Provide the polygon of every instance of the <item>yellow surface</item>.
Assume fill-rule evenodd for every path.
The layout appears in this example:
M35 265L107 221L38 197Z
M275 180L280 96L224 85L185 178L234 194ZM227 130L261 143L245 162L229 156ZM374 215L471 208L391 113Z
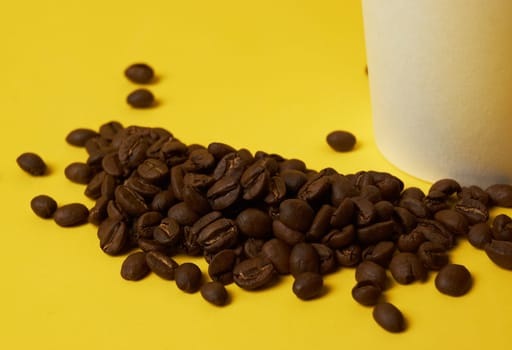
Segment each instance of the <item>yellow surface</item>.
M464 243L453 252L453 262L466 264L476 280L469 295L455 299L436 293L432 275L426 283L394 287L386 293L388 300L396 304L408 319L409 329L401 335L389 334L378 327L371 318L371 309L356 304L349 295L354 282L353 271L347 268L325 278L328 292L322 299L302 303L291 292L292 278L284 278L276 288L260 292L245 292L230 284L232 303L226 308L212 307L199 296L181 293L174 284L153 275L138 283L122 280L119 274L122 258L112 258L100 252L94 226L64 229L34 216L29 207L30 198L43 192L55 197L60 204L76 201L93 204L83 196L83 186L68 182L62 172L69 162L85 160L85 151L67 145L63 138L76 127L96 128L108 120L119 120L125 125L165 126L187 144L220 141L253 151L262 150L305 160L311 168L319 169L330 166L345 174L370 169L392 172L405 180L407 185L427 189L429 185L407 176L388 164L377 151L372 136L360 5L358 0L282 1L16 1L4 2L0 13L1 47L1 91L0 185L2 222L0 264L0 349L371 349L440 349L452 347L463 349L506 349L512 322L512 274L493 265L484 254ZM125 103L125 97L135 86L122 77L125 66L143 60L154 66L160 79L151 87L161 104L152 110L131 110ZM44 157L51 168L51 176L34 179L16 167L15 158L24 151L36 151ZM324 142L326 134L335 129L351 129L360 140L355 151L345 154L333 153Z

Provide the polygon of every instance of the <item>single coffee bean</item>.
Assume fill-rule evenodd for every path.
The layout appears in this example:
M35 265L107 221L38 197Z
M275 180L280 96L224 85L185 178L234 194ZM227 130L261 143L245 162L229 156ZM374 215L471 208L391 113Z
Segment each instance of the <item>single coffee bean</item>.
M112 255L116 255L121 254L125 250L129 235L129 230L125 222L119 219L110 217L105 220L99 225L97 235L100 241L100 248L107 254Z
M20 155L16 160L17 163L21 169L30 174L34 176L42 176L47 172L47 168L46 164L40 156L34 153L27 152Z
M254 208L249 208L242 211L236 218L236 223L241 233L248 237L259 238L263 238L267 237L271 234L272 226L272 220L268 214L258 209Z
M492 204L499 206L511 208L512 206L512 185L504 184L496 184L490 186L484 191L488 193L491 200Z
M211 207L215 210L223 210L231 206L237 202L240 197L242 190L237 178L233 176L223 176L214 183L207 191L206 195L210 202Z
M207 301L217 306L224 306L228 301L228 295L227 291L225 287L222 283L215 281L205 283L200 289L200 292L203 298Z
M167 212L170 207L174 204L176 203L176 199L172 190L165 190L156 194L153 198L149 207L153 210L161 212Z
M392 219L393 216L395 212L395 206L390 202L386 200L382 200L374 204L374 206L376 213L376 220L379 221L386 221Z
M110 141L113 140L115 135L119 132L124 129L123 125L120 122L116 121L110 121L101 125L99 129L99 133L102 138Z
M492 240L491 243L485 246L485 251L489 258L497 265L506 269L512 270L512 242L508 241Z
M179 202L171 207L168 211L168 217L176 220L179 224L183 226L187 225L189 226L194 224L200 217L197 213L192 210L185 202Z
M295 295L300 299L305 300L309 300L318 297L322 293L323 287L323 278L321 274L312 272L302 272L295 277L292 289Z
M99 198L102 194L102 186L107 174L103 171L98 172L100 173L95 174L88 184L87 185L84 194L88 197L92 199L95 199Z
M335 251L336 258L340 266L348 267L352 267L357 265L361 261L362 257L362 251L361 247L357 244L352 244L342 248Z
M208 145L207 150L214 156L217 161L219 161L225 156L230 153L237 152L234 148L229 145L219 142L213 142Z
M162 220L162 216L160 212L156 211L150 211L143 214L137 218L134 222L134 226L137 237L146 238L153 238L153 233L155 228L159 226Z
M174 277L178 288L188 293L195 293L200 289L202 280L202 273L200 269L196 264L192 263L184 263L175 269Z
M331 194L331 182L329 176L324 174L320 172L312 176L300 189L297 194L298 199L301 199L309 203L314 206L319 206L319 205L327 203Z
M286 194L286 186L284 182L280 176L272 176L269 181L269 186L268 191L266 195L263 199L264 202L269 205L278 205L284 198Z
M273 220L272 225L272 229L275 237L282 240L289 245L292 246L296 244L305 240L306 235L299 231L291 229L279 220Z
M385 268L387 268L396 249L395 244L391 241L381 241L374 245L371 245L365 248L362 253L362 259L374 262Z
M117 205L125 212L130 215L134 216L138 216L149 210L142 196L140 195L129 187L125 185L121 185L116 188L114 195Z
M292 194L296 194L303 185L307 182L307 178L303 171L296 170L292 169L288 169L281 172L280 175L285 184L286 188L286 192Z
M486 205L479 200L470 198L466 198L462 197L455 205L454 209L459 213L465 216L469 223L472 224L487 222L489 215L489 211Z
M349 198L345 198L338 206L334 211L331 217L330 221L330 225L336 228L342 228L346 226L351 223L354 215L355 210L355 206L353 201Z
M469 228L467 220L465 216L458 212L452 209L447 209L438 211L434 215L434 219L443 224L448 230L454 234L461 235L466 235Z
M293 276L297 276L299 274L303 272L311 272L320 273L320 258L315 248L309 243L302 242L297 244L292 247L290 254L290 260L289 264L290 272Z
M374 204L367 199L362 197L354 197L351 199L355 205L355 214L356 222L357 226L364 226L368 225L373 222L376 217L376 213L375 209Z
M407 209L411 213L418 218L429 218L431 214L428 208L422 199L415 198L411 196L410 198L406 196L401 199L399 203L399 207Z
M57 209L57 203L52 197L45 195L38 195L31 200L30 204L31 208L36 215L42 218L51 218L54 214Z
M505 214L498 214L494 219L492 225L492 234L493 238L497 240L512 241L512 218Z
M84 163L79 162L75 162L68 165L64 170L66 178L73 182L81 184L88 184L91 180L94 175L94 173L90 166Z
M121 271L121 275L124 279L129 280L135 281L140 280L145 277L149 274L150 270L146 262L146 253L142 252L137 252L129 255L127 257L122 264Z
M392 220L388 220L390 221L381 222L369 225L370 226L362 227L358 228L356 232L358 241L365 245L374 244L385 240L389 240L393 234L395 229L395 222Z
M422 281L426 278L427 272L424 266L417 256L413 253L403 252L404 253L399 253L393 256L389 265L390 272L395 280L396 281L401 284L409 284L413 282L418 280Z
M425 238L426 240L443 245L447 249L452 248L454 243L454 235L442 224L434 220L423 219L419 221L417 226L412 232L416 231L421 233Z
M150 183L139 176L138 174L133 173L124 183L124 187L125 186L132 190L137 194L141 196L144 200L149 202L157 194L161 191L161 188L158 186Z
M310 205L306 201L298 199L288 199L280 203L279 210L279 215L280 221L291 229L299 231L304 232L308 230L314 218L314 212Z
M407 234L401 234L398 239L397 244L398 249L402 252L416 252L421 244L426 240L422 232L420 231L413 231Z
M350 244L355 240L356 236L356 231L354 226L350 224L346 226L340 230L338 229L334 229L329 232L322 238L321 242L333 249L337 249L348 246Z
M71 203L60 207L55 211L53 216L54 220L59 226L66 227L78 226L87 222L89 214L88 208L84 205L80 203Z
M406 234L410 232L416 227L417 223L417 217L412 213L408 209L400 207L395 207L394 210L393 217L392 217L397 224L396 230L400 233L404 233Z
M220 251L220 250L232 247L238 237L238 228L233 220L225 218L220 218L202 229L197 238L197 242L207 253L215 253Z
M320 268L319 270L322 275L330 273L334 271L338 266L334 251L326 245L321 243L311 243L317 252L320 260Z
M226 249L214 254L208 266L208 274L213 281L218 281L225 285L229 284L233 282L233 270L235 266L238 262L238 256L234 250L230 249Z
M484 249L486 245L491 243L493 237L491 228L486 222L482 222L474 225L469 229L468 236L468 240L470 244L479 249Z
M262 248L263 244L265 243L265 239L248 238L243 244L242 249L243 253L246 258L251 258L260 255Z
M79 128L70 132L66 137L66 142L71 145L80 147L84 147L86 142L91 138L99 136L99 134L95 131L91 129L83 128Z
M162 220L152 231L152 236L156 242L163 244L163 245L173 247L180 243L183 237L183 232L182 228L175 219L167 217ZM149 214L146 213L142 215Z
M369 281L373 283L378 286L383 291L386 287L388 279L386 274L386 270L381 266L371 261L367 260L361 262L357 267L355 273L355 278L357 282Z
M263 256L272 262L276 271L280 274L284 275L289 273L290 254L291 250L290 246L280 239L275 238L267 241L264 244L261 251Z
M356 143L356 138L351 132L338 130L332 132L327 135L326 140L330 147L336 151L340 152L344 152L349 151L353 149Z
M465 266L456 264L446 264L438 273L435 279L435 286L441 293L452 296L461 296L467 293L471 287L472 283L472 278L470 273Z
M244 260L236 265L233 271L233 278L235 283L240 287L247 290L253 290L261 288L269 284L274 278L275 274L275 270L272 263L268 260L260 256Z
M353 299L362 305L367 306L371 306L376 305L379 300L382 293L381 288L372 281L363 281L357 283L353 288L351 292Z
M461 192L461 186L456 180L447 178L436 181L430 188L427 196L433 199L446 198L450 196L455 193Z
M430 242L428 241L421 244L418 249L417 254L418 257L425 267L430 270L438 270L442 268L449 263L449 259L445 247L438 243Z
M146 108L151 107L154 103L154 96L151 91L150 91L146 89L136 89L128 95L127 99L127 103L133 107L136 108Z
M328 232L330 227L330 220L334 212L334 208L330 205L324 203L317 212L313 220L309 229L306 234L306 240L311 241L318 241L322 239Z
M401 332L405 330L405 321L402 313L397 307L390 303L386 302L382 302L377 304L374 308L372 314L374 319L381 327L390 332L394 333Z
M89 210L89 214L88 221L94 225L98 226L101 222L107 218L108 214L108 204L110 200L109 198L105 197L101 196L103 197L98 198L95 203L93 207Z
M173 280L174 278L175 271L179 265L172 258L161 251L155 250L147 252L145 256L147 265L155 274L164 279L169 280Z
M153 80L154 76L154 72L152 68L148 64L142 63L135 63L126 68L124 72L125 76L131 81L138 84L145 84L149 83Z

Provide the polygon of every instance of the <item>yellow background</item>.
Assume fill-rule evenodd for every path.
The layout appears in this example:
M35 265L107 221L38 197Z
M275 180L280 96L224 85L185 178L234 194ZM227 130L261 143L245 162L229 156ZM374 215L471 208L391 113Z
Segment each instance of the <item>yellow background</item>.
M227 286L233 301L225 309L211 306L197 294L191 295L180 292L174 284L152 275L138 283L124 281L119 275L122 259L104 255L99 248L95 228L90 225L69 229L59 228L53 221L40 219L32 213L28 204L35 194L50 194L61 204L77 201L92 204L83 194L83 186L66 181L63 171L67 163L86 160L84 150L68 146L63 138L76 127L98 128L104 122L117 119L125 125L164 126L186 143L226 142L236 147L278 153L286 157L303 159L314 170L331 166L343 173L372 169L392 172L405 180L406 185L427 189L429 185L399 172L380 156L372 139L371 114L365 64L362 20L359 0L163 1L3 1L0 16L1 53L0 116L2 122L0 142L1 245L0 262L0 349L360 349L507 348L512 320L512 274L493 265L484 254L464 242L452 253L453 262L465 264L475 277L472 292L461 298L450 298L435 291L432 274L426 283L393 287L385 295L402 310L409 323L407 332L398 335L385 332L372 321L371 310L355 303L349 294L354 282L353 270L345 269L326 277L327 295L312 302L301 302L291 293L292 278L284 278L276 288L259 292L240 291L235 285ZM126 95L136 87L122 76L126 65L139 61L149 62L157 71L158 82L150 86L161 104L150 110L131 110L125 103ZM24 151L34 151L42 155L51 168L51 175L41 178L29 177L16 166L15 158ZM327 133L338 128L354 131L360 143L352 153L343 154L332 152L324 141Z

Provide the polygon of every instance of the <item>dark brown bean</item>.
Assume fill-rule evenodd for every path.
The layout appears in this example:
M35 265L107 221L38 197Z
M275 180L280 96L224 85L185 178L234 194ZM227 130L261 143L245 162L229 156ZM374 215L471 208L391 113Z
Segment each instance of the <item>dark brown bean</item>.
M383 302L376 305L373 310L372 314L374 319L381 327L390 332L395 333L401 332L405 330L405 321L403 315L400 310L390 303L386 302Z
M94 175L94 173L90 166L85 163L75 162L70 164L66 167L64 171L66 178L73 182L81 184L88 184Z
M236 218L236 223L241 233L248 237L259 238L263 238L267 237L271 234L272 228L272 220L268 214L258 209L254 208L249 208L242 211Z
M448 230L454 234L461 235L466 235L469 228L467 220L465 216L456 211L452 209L447 209L438 211L434 215L435 220L443 224Z
M247 290L252 290L261 288L269 284L273 279L275 275L275 270L272 263L268 260L260 256L248 259L247 259L237 264L233 271L233 278L235 283L240 287Z
M382 290L386 289L388 279L386 274L386 270L381 266L371 261L367 260L361 262L357 267L355 273L355 278L357 282L361 282L370 281L376 285Z
M295 295L300 299L305 300L309 300L317 297L321 295L323 288L323 278L321 274L312 272L302 272L295 277L292 289Z
M356 138L351 132L338 130L332 132L327 135L326 140L330 147L336 151L340 152L344 152L352 150L356 142Z
M435 285L438 290L439 291L444 294L456 297L461 296L467 293L471 287L472 283L472 278L470 273L466 267L462 265L454 264L446 264L438 273L435 279Z
M155 100L153 95L152 92L146 89L136 89L129 94L126 101L131 106L135 108L147 108L151 107L154 103Z
M57 202L51 197L47 195L38 195L31 200L30 204L31 208L36 215L42 218L51 218L54 214L57 209Z
M499 206L506 207L512 207L512 185L504 184L496 184L490 186L485 190L488 194L491 200L492 204Z
M31 175L36 176L41 176L46 174L47 170L47 165L39 155L29 152L27 152L20 155L16 160L17 163L20 168Z
M146 262L146 253L142 252L136 252L127 256L125 260L123 261L121 269L121 275L124 279L129 280L135 281L140 280L145 277L149 274L150 270Z
M70 132L66 137L66 142L71 145L80 147L84 147L86 142L91 138L99 136L99 134L95 131L91 129L83 128L79 128Z
M211 260L208 267L208 273L211 279L215 281L218 281L225 285L229 284L233 282L233 270L235 266L238 262L238 257L235 251L230 249L225 249L227 250L222 250L214 255Z
M484 249L487 244L491 243L492 239L492 231L490 227L486 222L482 222L474 225L471 227L468 233L468 240L470 244L479 249Z
M262 255L270 261L271 261L274 266L276 271L280 274L288 274L289 272L290 254L291 250L290 246L280 239L275 238L270 240L266 241L262 247Z
M399 253L393 256L389 265L390 272L395 280L396 281L401 284L409 284L413 282L418 280L422 281L426 278L427 272L423 264L415 254L406 252L402 253Z
M147 265L155 274L164 279L169 280L173 280L174 278L175 271L179 265L171 257L160 251L155 250L147 252L145 257Z
M125 69L124 74L129 80L135 83L140 84L148 84L153 80L154 76L154 72L152 68L148 64L144 63L134 63Z
M200 269L196 264L192 263L183 263L175 269L174 277L177 287L183 291L190 293L195 293L200 289L202 281L202 273Z
M53 217L55 222L60 226L65 227L69 227L81 225L87 222L89 214L88 208L84 205L80 203L71 203L60 207L55 211Z
M302 242L297 244L292 247L290 254L290 261L289 263L290 273L295 276L303 272L311 272L320 273L320 258L317 251L311 244Z
M207 301L217 306L225 306L228 301L228 294L226 289L222 283L214 281L205 283L200 289L200 292L203 298Z
M491 243L485 246L485 251L489 258L497 265L506 269L512 270L512 242L506 241L492 240Z

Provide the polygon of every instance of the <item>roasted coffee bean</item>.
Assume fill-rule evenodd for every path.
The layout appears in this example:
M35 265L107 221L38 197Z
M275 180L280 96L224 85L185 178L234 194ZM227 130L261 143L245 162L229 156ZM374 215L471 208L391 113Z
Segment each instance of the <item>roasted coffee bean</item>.
M57 202L51 197L47 195L38 195L31 200L30 205L33 212L38 216L42 218L51 218L54 214L57 209Z
M201 286L200 291L203 298L207 301L217 306L224 306L228 301L228 294L226 289L222 283L214 281L208 282Z
M169 177L169 170L167 166L163 161L157 159L149 158L137 166L137 171L140 177L152 183L158 183L165 179Z
M85 142L84 146L89 156L96 158L97 156L101 163L101 158L106 154L114 150L109 140L99 136L95 137L91 137Z
M355 278L357 282L361 282L370 281L376 285L382 290L386 289L388 279L386 274L386 270L380 265L369 260L365 260L360 263L357 267L355 273Z
M279 206L279 218L281 222L291 229L303 232L307 231L311 225L315 215L314 211L311 207L306 201L299 199L287 199L282 202Z
M170 248L159 243L151 239L138 238L136 243L140 249L146 252L156 251L161 252L165 254L169 254L173 252Z
M508 241L492 240L491 243L485 246L485 251L489 258L497 265L506 269L512 270L512 242Z
M215 180L218 180L224 176L228 176L233 178L239 180L247 165L252 162L252 155L248 152L242 152L238 151L229 153L222 157L217 164L213 172L213 176Z
M220 218L203 228L199 233L197 238L197 242L207 253L215 253L223 249L232 247L238 238L238 228L233 220L225 218Z
M219 161L225 156L236 151L234 148L229 145L223 143L217 142L213 142L208 145L207 149L209 153L213 155L216 160Z
M362 253L362 259L374 262L380 265L385 268L387 268L396 249L395 244L391 241L381 241L375 245L371 245L365 248Z
M429 210L422 199L415 198L411 196L412 197L404 197L400 200L399 205L399 207L404 208L406 209L416 217L419 218L429 218L431 214Z
M113 152L104 156L101 162L102 169L108 174L113 176L115 177L119 177L123 176L127 174L127 170L121 162L118 156L117 152Z
M318 173L308 180L300 189L297 194L298 198L306 201L312 205L316 206L327 203L331 195L331 184L330 180L328 176L321 173Z
M245 257L250 258L260 255L262 248L262 247L266 240L253 238L249 238L244 242L242 251Z
M233 270L235 266L238 262L238 256L234 250L230 249L225 249L213 255L208 267L208 273L210 277L213 281L218 281L225 285L229 284L233 282Z
M508 207L508 208L512 207L512 185L504 184L496 184L490 186L485 190L488 194L490 198L493 205L504 207Z
M282 173L281 174L285 171L290 170L294 170L299 171L303 173L306 171L306 166L305 162L299 159L293 158L289 159L286 159L280 162L279 165L279 173Z
M444 294L456 297L461 296L467 293L471 287L472 283L472 278L470 273L466 267L462 265L454 264L447 264L439 271L435 279L435 285L438 291Z
M432 270L438 270L442 268L449 263L449 259L446 250L443 246L437 243L429 242L424 242L418 247L417 255L420 260L427 269Z
M175 219L167 217L165 218L156 226L152 232L152 235L155 241L164 245L169 246L175 246L182 240L183 236L183 231L181 227ZM147 214L147 213L142 216Z
M404 331L406 326L405 321L403 315L400 310L390 303L386 302L382 302L377 304L374 308L372 314L374 319L381 327L390 332L395 333Z
M380 201L383 199L380 190L377 186L373 185L369 185L362 187L360 192L360 196L369 200L370 202L375 203Z
M356 137L352 133L347 131L338 130L332 132L327 135L326 140L329 146L334 150L338 152L345 152L349 151L353 149L356 143Z
M100 196L105 197L111 199L113 199L115 194L115 190L118 184L116 179L114 176L107 174L106 173L101 184L100 189Z
M127 100L126 100L128 104L135 108L146 108L151 107L154 103L154 96L151 91L150 91L146 89L136 89L127 96Z
M172 190L165 190L156 194L153 198L151 202L150 207L152 210L163 212L167 212L170 207L174 204L176 203L176 199Z
M413 231L407 234L401 234L397 241L397 245L398 249L402 252L416 252L419 247L426 239L421 231Z
M358 241L365 245L374 244L384 240L389 240L393 234L395 226L395 222L391 220L387 221L381 222L369 225L370 226L362 227L358 228L356 232Z
M459 213L466 217L469 224L474 224L488 221L489 216L489 212L487 206L478 200L470 198L462 198L455 204L454 209Z
M213 211L197 219L192 225L190 229L191 233L195 235L198 235L200 231L215 221L221 218L222 218L222 213L219 211Z
M271 205L277 205L282 201L286 194L286 186L284 182L280 176L272 176L269 181L269 185L267 193L263 200L266 204Z
M350 177L339 174L334 175L330 176L329 180L331 184L331 201L334 206L338 206L347 198L353 197L359 195L359 190L355 186L348 178Z
M94 175L94 173L90 166L84 163L79 162L75 162L70 164L66 167L64 171L66 178L73 182L81 184L88 184Z
M254 208L249 208L242 211L236 218L236 223L241 233L248 237L259 238L263 238L267 237L271 234L272 226L272 220L268 214L258 209Z
M99 133L102 138L110 141L114 138L116 134L124 129L123 125L120 122L116 121L111 121L101 125L99 128Z
M280 175L286 187L286 192L292 194L296 194L303 185L307 182L307 178L303 171L296 170L292 169L288 169L281 172L280 171Z
M139 136L141 135L133 134L122 139L118 149L118 156L120 161L122 165L130 169L134 169L141 163L146 159L146 153L149 147L149 141L145 138Z
M320 268L319 270L321 274L327 274L333 272L337 267L337 261L334 252L331 248L324 244L318 243L312 243L313 248L316 250L320 260Z
M129 219L129 215L125 213L122 209L120 209L114 200L109 200L107 207L107 217L115 219L122 220L126 219L127 220Z
M349 198L345 198L338 206L334 211L330 220L330 225L336 228L342 228L346 226L351 223L354 215L355 210L355 206L353 201Z
M383 200L394 201L398 200L403 189L404 185L402 181L395 177L389 174L385 174L382 180L376 180L376 184L375 184L380 191L380 195Z
M133 173L124 183L124 185L132 190L136 193L143 197L144 199L149 201L153 199L153 197L161 191L161 188L156 185L150 183L138 176L138 174Z
M394 210L393 220L397 223L398 227L397 228L400 233L406 234L410 232L416 227L417 223L416 216L411 213L408 209L400 207L395 207Z
M198 173L206 172L211 169L215 166L215 160L214 156L205 149L197 149L191 151L186 162L183 165L185 171L192 172L200 172Z
M374 204L374 206L376 213L376 220L379 221L386 221L392 219L394 212L395 214L395 209L394 205L390 202L385 200L383 200Z
M121 275L124 279L129 280L135 281L140 280L145 277L151 272L146 262L146 253L142 252L136 252L127 256L125 260L123 261L121 269Z
M125 185L121 185L116 188L114 196L117 204L124 212L130 215L134 216L138 216L144 213L149 210L149 209L144 200L139 194L127 186Z
M88 184L84 192L84 194L88 197L92 199L96 199L100 197L102 194L102 186L104 179L105 181L106 173L102 171L93 176L93 177L89 183Z
M456 180L447 178L448 179L442 179L437 181L431 186L429 190L428 197L434 199L445 198L450 196L453 194L461 191L461 186Z
M467 220L465 216L456 211L452 209L444 209L446 210L441 210L435 213L434 216L435 220L443 224L448 230L454 234L461 235L466 235L469 228Z
M454 241L454 235L446 229L444 225L434 220L419 220L417 227L413 231L419 232L429 241L443 245L447 249L453 247Z
M370 281L363 281L357 283L353 288L351 292L353 299L362 305L367 306L372 306L377 304L380 298L382 291L380 287L374 283Z
M167 280L173 280L174 278L175 271L179 265L176 261L174 261L171 257L160 251L154 250L147 252L145 257L147 265L150 269L153 272L160 277Z
M294 277L303 272L311 272L320 273L320 258L316 249L311 244L302 242L302 243L295 244L291 250L289 260L290 258L289 266L290 272Z
M416 187L409 187L403 191L401 195L401 199L410 198L418 199L419 200L423 200L425 197L425 193L420 188Z
M291 229L279 220L273 220L272 225L272 229L275 237L280 239L288 244L292 246L296 244L305 240L306 235L299 231Z
M154 72L152 68L148 64L142 63L135 63L126 68L123 74L131 81L138 84L145 84L149 83L153 80L154 76Z
M187 205L191 209L195 212L201 215L205 214L211 211L212 209L208 200L206 196L200 189L187 185L186 184L182 191L183 196L183 200Z
M483 205L488 206L490 202L490 197L488 193L478 186L473 185L466 187L462 187L461 191L457 194L460 199L469 199L476 200L482 203Z
M468 240L470 244L479 249L484 249L486 245L491 243L493 237L492 235L492 231L490 227L486 222L482 222L474 225L469 229L468 236Z
M112 218L108 218L99 225L98 230L98 237L100 241L100 248L106 253L110 255L117 255L123 252L126 246L128 239L129 234L129 230L125 222L121 220Z
M89 213L88 208L84 205L80 203L72 203L70 204L64 205L56 209L53 216L54 221L60 226L64 227L68 227L77 226L86 223L88 219Z
M417 280L422 281L426 278L427 272L424 266L417 256L413 253L403 252L404 253L399 253L393 256L389 265L390 272L395 280L396 281L401 284L409 284Z
M207 191L206 195L210 202L211 207L215 210L223 210L231 206L238 201L242 193L242 189L238 181L238 179L232 176L224 176L215 182Z
M195 293L200 289L202 281L202 273L200 269L196 264L187 262L182 264L175 269L174 274L175 281L178 288L183 291L189 293Z
M71 145L80 147L84 147L86 142L91 138L99 136L99 134L95 131L91 129L83 128L79 128L72 131L67 135L65 139L67 143Z
M192 225L201 217L197 213L192 210L185 202L179 202L171 207L168 211L168 217L173 219L177 221L182 226L188 225Z
M102 196L102 197L98 198L95 203L94 205L89 211L88 221L93 224L98 226L101 222L107 218L108 214L107 210L110 199Z
M338 249L349 245L355 240L356 236L356 231L354 225L346 225L343 229L339 230L340 229L334 229L329 232L322 238L321 242L333 249Z
M321 274L313 272L303 272L295 276L294 282L292 288L295 295L300 299L304 300L308 300L313 299L321 295L323 288L323 278Z
M268 260L260 256L244 260L235 266L233 272L233 278L235 283L240 287L247 290L252 290L261 288L269 284L274 278L275 274L275 270L272 263Z
M240 183L243 188L243 195L242 197L246 200L255 200L262 197L266 195L268 190L269 184L270 174L261 161L259 161L254 163L245 170L242 175L240 179Z
M261 252L264 257L270 261L271 261L276 271L280 274L284 275L290 273L290 256L291 250L290 246L280 239L274 238L266 241L262 247Z
M373 203L366 199L361 197L353 197L352 200L355 205L355 212L356 222L358 226L363 226L368 225L373 222L376 216L376 212Z
M47 171L47 165L39 155L29 152L27 152L20 155L16 160L17 163L20 168L31 175L36 176L40 176L44 175Z
M328 232L330 227L330 221L334 211L333 207L327 204L323 204L317 212L311 224L309 229L306 234L306 240L311 241L318 241L322 239Z
M497 240L512 241L512 218L505 214L498 214L494 219L492 225L492 234L493 238Z
M361 261L362 257L362 250L360 246L356 244L352 244L348 246L335 251L336 258L340 266L348 267L352 267L357 265Z

